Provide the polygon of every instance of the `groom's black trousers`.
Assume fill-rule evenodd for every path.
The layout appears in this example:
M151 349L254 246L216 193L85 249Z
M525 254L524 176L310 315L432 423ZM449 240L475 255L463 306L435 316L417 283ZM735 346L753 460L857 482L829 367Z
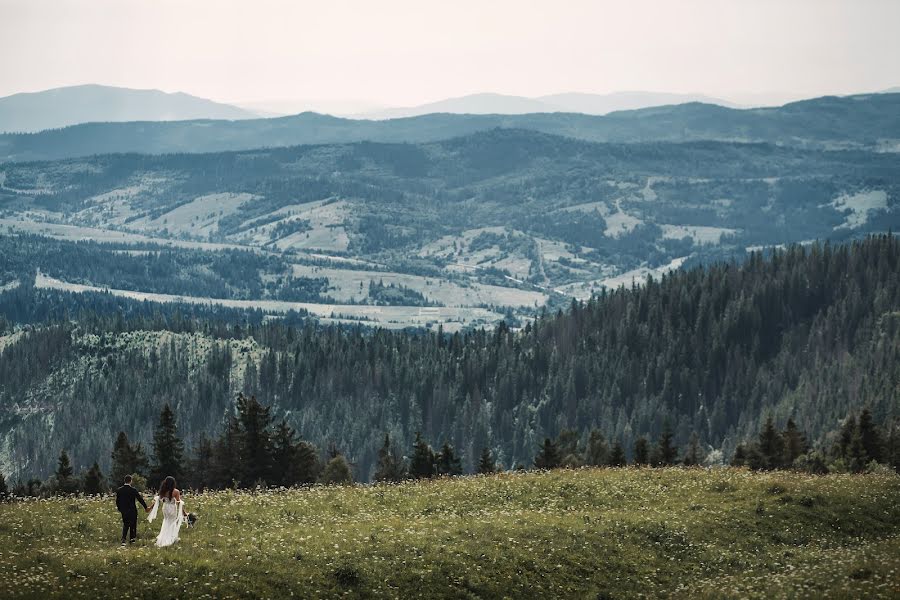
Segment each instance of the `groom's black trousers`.
M125 512L121 513L123 522L122 535L122 542L125 542L129 533L130 533L129 539L133 542L136 540L137 516L137 511L132 512Z

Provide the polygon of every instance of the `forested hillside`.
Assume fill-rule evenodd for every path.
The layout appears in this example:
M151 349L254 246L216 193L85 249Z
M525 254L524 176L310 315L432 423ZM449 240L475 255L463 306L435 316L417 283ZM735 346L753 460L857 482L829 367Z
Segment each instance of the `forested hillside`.
M121 299L86 295L79 302L95 299L101 309L60 318L57 310L29 316L27 307L53 304L54 292L21 285L0 294L7 332L0 340L0 423L2 427L2 469L17 476L46 475L63 447L82 469L98 458L105 467L117 431L147 444L164 402L174 407L181 433L192 446L201 434L218 435L239 391L254 395L321 449L333 444L354 464L359 478L369 478L386 431L406 449L419 431L436 445L447 440L462 453L464 470L472 470L482 449L488 446L503 465L531 463L540 442L568 427L585 436L592 427L630 451L637 436L656 437L667 424L682 447L694 433L707 449L721 449L726 460L739 442L754 437L768 414L782 427L789 417L817 444L849 413L867 406L878 423L888 424L900 414L900 242L889 234L847 244L796 246L769 254L753 253L743 264L721 263L672 273L641 286L621 287L512 331L506 326L451 335L335 327L254 318L241 323L237 313L178 315L173 308L140 312Z

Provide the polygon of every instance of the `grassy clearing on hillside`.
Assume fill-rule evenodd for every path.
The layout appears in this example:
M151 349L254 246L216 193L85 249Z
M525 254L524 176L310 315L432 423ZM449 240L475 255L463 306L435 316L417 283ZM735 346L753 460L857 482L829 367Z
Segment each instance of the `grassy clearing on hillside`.
M630 597L896 597L900 592L900 477L889 475L809 476L791 473L754 473L737 470L636 469L631 468L523 473L402 484L247 493L223 492L187 497L187 508L202 516L197 528L182 531L182 541L172 549L158 550L151 545L159 523L140 522L138 547L118 547L120 521L112 499L62 499L0 505L0 597L193 597L454 597L458 598L549 597L625 598Z

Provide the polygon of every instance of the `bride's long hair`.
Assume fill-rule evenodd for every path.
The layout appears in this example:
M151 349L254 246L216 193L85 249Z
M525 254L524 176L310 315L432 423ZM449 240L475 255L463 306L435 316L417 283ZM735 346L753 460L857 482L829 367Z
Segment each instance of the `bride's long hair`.
M168 475L161 484L157 495L161 498L166 498L171 499L175 488L176 483L174 477Z

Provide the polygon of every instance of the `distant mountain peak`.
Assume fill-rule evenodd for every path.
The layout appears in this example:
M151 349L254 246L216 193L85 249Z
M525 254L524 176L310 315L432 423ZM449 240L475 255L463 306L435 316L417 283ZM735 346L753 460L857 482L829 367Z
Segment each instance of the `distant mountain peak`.
M135 89L93 84L82 84L34 92L20 93L0 98L0 132L34 132L90 122L167 121L202 119L235 120L253 118L259 116L245 109L178 92L170 93L155 89Z

